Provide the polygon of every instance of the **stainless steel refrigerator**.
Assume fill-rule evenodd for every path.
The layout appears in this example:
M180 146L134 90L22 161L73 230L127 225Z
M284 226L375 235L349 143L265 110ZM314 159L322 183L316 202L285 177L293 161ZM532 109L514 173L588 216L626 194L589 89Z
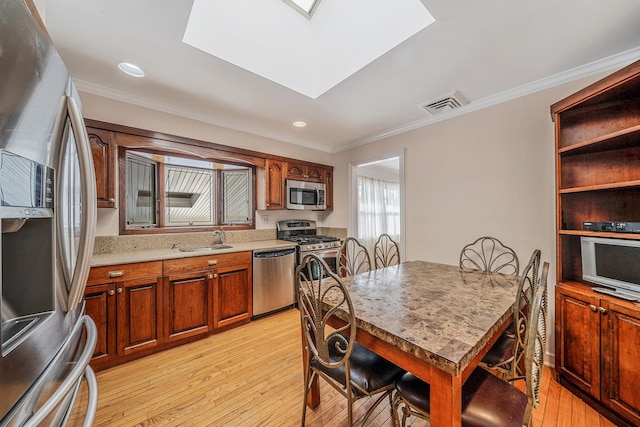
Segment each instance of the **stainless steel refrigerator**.
M80 384L88 390L86 407L73 409L85 412L84 425L92 425L97 403L97 382L88 364L96 344L96 327L89 317L84 315L83 295L93 249L96 212L95 183L91 152L81 112L78 94L60 57L21 0L0 0L0 215L2 230L0 244L0 286L2 293L0 309L2 324L0 335L0 426L32 426L65 425Z

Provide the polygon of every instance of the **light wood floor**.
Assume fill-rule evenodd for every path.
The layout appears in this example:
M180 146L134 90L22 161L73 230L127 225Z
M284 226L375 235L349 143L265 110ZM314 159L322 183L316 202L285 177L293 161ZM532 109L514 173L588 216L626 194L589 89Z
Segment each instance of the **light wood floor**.
M98 373L99 399L95 426L270 426L279 427L300 425L302 405L302 368L298 311L289 310L250 323L244 326ZM544 371L541 405L534 412L534 426L609 427L615 426L556 382L550 369ZM315 410L307 410L307 426L346 426L346 401L335 391L321 381L322 404ZM392 427L388 403L378 408L375 417L369 425ZM371 402L361 401L356 406L356 417L365 411ZM84 403L84 391L82 389L77 406ZM425 426L422 420L414 420L413 426ZM68 425L81 425L72 419Z

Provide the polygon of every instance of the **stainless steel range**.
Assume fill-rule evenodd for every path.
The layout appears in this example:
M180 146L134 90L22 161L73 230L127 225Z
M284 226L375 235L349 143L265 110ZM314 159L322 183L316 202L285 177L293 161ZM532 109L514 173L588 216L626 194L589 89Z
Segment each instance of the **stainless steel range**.
M298 259L297 264L299 264L302 258L307 254L312 253L324 259L332 270L336 271L338 251L341 245L341 241L338 237L318 235L317 230L316 222L312 220L287 220L277 222L277 239L290 241L298 243Z

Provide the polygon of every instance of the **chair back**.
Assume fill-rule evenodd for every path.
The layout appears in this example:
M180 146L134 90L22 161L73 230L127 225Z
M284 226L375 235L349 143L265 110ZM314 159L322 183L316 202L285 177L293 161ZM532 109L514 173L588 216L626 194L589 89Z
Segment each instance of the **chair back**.
M541 251L536 248L533 252L527 265L523 270L520 279L516 295L516 302L513 321L515 338L513 352L513 359L510 365L511 372L509 376L511 380L525 379L526 368L524 363L527 352L527 342L530 325L529 319L534 297L539 284L539 271L541 255Z
M400 264L400 252L398 243L392 239L387 233L380 235L374 246L374 260L376 269L390 266Z
M369 254L365 247L356 239L352 237L348 237L344 241L339 251L337 271L340 277L345 277L367 272L371 270L371 263Z
M547 292L547 280L549 263L545 262L542 267L540 282L536 290L531 309L530 316L530 327L528 332L526 356L526 382L528 402L524 420L525 425L530 426L532 417L533 408L538 406L540 401L540 391L542 375L544 367L544 357L546 349L548 301Z
M464 247L461 252L459 265L463 268L467 268L489 272L518 275L519 271L519 263L518 258L514 250L506 246L496 238L486 236L480 238Z
M343 365L347 365L347 384L349 380L348 360L354 346L356 330L355 315L349 294L341 280L329 267L323 259L313 254L305 256L296 270L296 278L299 310L301 317L301 323L310 355L323 365L329 368L337 368ZM327 325L330 318L336 315L337 310L347 314L347 320L342 315L340 319L348 322L343 327L336 329L328 328ZM333 357L329 357L329 346L338 351L332 351ZM349 339L342 333L346 331L351 338ZM326 307L331 307L327 312Z

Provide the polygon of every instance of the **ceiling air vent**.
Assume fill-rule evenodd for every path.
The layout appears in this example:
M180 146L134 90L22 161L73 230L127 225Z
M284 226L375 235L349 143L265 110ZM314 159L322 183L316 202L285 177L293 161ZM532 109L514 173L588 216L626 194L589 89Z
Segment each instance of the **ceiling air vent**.
M419 105L420 108L426 111L431 115L435 115L459 108L469 103L461 96L459 92L456 91L452 93L438 99L423 103Z

